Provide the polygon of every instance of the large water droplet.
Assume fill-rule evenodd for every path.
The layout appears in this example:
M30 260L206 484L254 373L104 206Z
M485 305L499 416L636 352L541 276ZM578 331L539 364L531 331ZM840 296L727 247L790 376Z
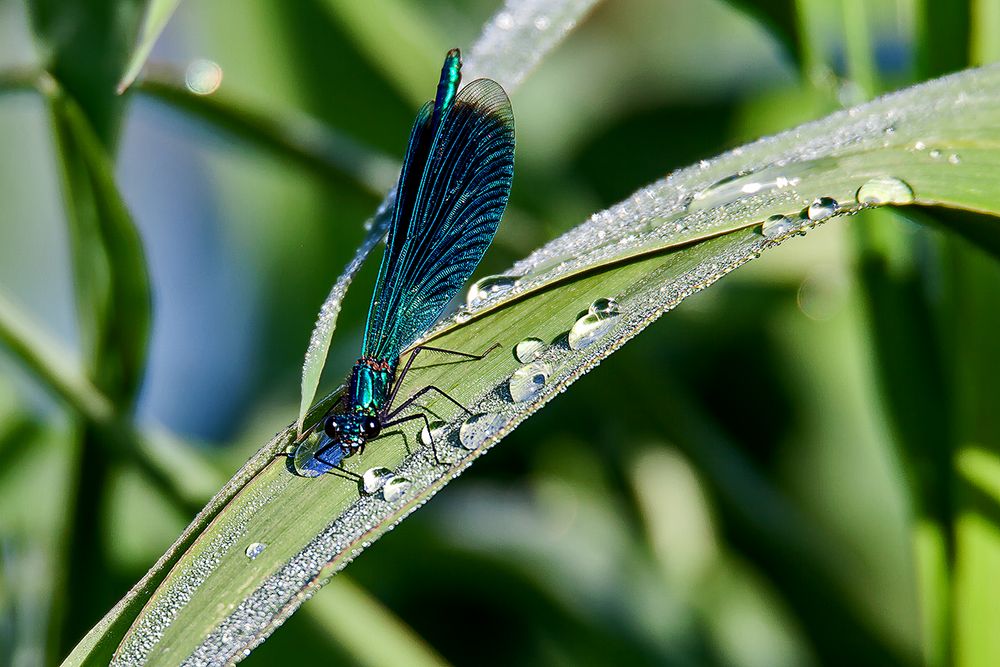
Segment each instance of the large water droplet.
M501 414L495 413L486 413L469 417L461 426L459 432L459 440L464 447L471 450L479 448L485 441L499 433L509 422L509 418Z
M215 62L205 59L199 59L191 62L185 70L185 84L188 90L197 95L209 95L215 92L221 84L223 77L222 68Z
M530 363L539 357L545 349L545 345L543 341L537 338L528 338L518 343L514 349L515 358L522 363Z
M393 502L402 496L411 486L411 481L405 477L399 476L393 476L387 480L382 488L383 497L386 501Z
M598 298L592 302L588 309L589 314L595 315L600 318L606 318L615 316L619 314L619 307L617 301L613 298Z
M893 177L878 177L869 180L858 189L856 196L858 204L872 204L876 205L887 204L908 204L914 202L914 193L908 184L900 179Z
M773 191L797 185L799 181L797 177L789 178L782 175L774 174L772 169L771 173L756 173L748 171L742 171L719 180L693 195L687 208L691 210L703 210L738 200L744 196Z
M265 543L257 542L253 542L246 548L245 553L246 557L252 560L256 559L261 553L263 553L267 546Z
M327 461L321 461L314 457L318 452L331 444L331 440L324 434L316 435L314 434L298 445L293 456L293 465L297 474L304 477L318 477L331 470L341 461L343 455L336 449L327 449L322 456Z
M362 480L363 490L368 494L373 494L382 488L388 481L394 477L394 473L390 469L383 467L375 467L366 471L362 476Z
M613 299L602 298L594 301L590 306L587 313L575 322L568 335L568 344L571 349L577 350L582 349L592 344L613 328L619 319L619 310L617 302Z
M839 205L837 201L830 197L819 197L810 204L807 210L807 215L810 220L815 221L819 221L824 220L836 214L839 209Z
M515 277L499 275L500 276L487 276L477 281L470 286L467 294L466 303L469 308L472 308L500 293L510 289L518 282Z
M440 421L429 421L430 429L427 424L423 425L419 434L419 440L424 447L429 447L442 441L444 422Z
M515 402L523 402L531 400L540 394L551 373L551 369L548 364L542 361L535 361L521 367L514 372L509 381L509 389L511 396Z
M761 231L762 235L768 239L774 239L782 237L786 235L793 230L795 226L792 220L784 215L777 214L771 216L762 224Z

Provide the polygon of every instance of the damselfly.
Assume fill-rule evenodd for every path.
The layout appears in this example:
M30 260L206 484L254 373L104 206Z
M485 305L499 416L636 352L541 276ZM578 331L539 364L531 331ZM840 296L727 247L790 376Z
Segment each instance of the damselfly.
M361 357L352 369L341 412L329 415L322 423L323 441L299 469L312 475L330 470L345 458L359 452L385 428L421 418L429 429L425 413L402 414L421 396L434 391L464 410L461 404L436 386L426 386L395 406L401 384L419 352L432 351L480 360L488 351L478 355L419 345L409 349L407 361L396 376L401 355L438 320L445 308L471 275L494 237L506 205L513 175L514 125L510 101L500 85L491 79L477 79L459 90L462 63L459 49L452 49L445 58L435 100L422 106L414 123L397 188L383 256L368 315Z

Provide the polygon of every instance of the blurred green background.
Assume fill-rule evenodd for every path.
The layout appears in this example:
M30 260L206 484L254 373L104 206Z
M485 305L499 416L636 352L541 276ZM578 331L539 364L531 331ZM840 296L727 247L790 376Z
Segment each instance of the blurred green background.
M247 664L367 664L363 644L382 642L383 624L413 628L395 662L406 666L432 651L453 664L820 665L1000 665L998 390L1000 271L989 253L889 211L838 221L790 242L681 305L513 433L506 442L372 548L247 659ZM134 24L143 2L0 1L0 81L44 64L78 102L115 159L115 178L145 247L153 299L149 357L135 403L135 422L186 484L179 493L166 492L130 454L106 446L32 375L13 350L0 348L0 665L56 664L169 546L197 510L245 459L296 415L301 360L318 307L357 244L403 150L415 110L433 91L441 55L451 46L469 47L499 5L495 0L379 0L364 11L347 0L183 2L153 51L146 81L121 99L108 97L129 45L115 38L122 24ZM888 90L1000 56L1000 3L990 0L774 0L610 0L597 6L512 96L518 131L517 170L509 213L479 273L498 273L539 245L671 170ZM0 291L86 367L90 362L75 307L80 285L59 177L65 168L44 96L0 82ZM347 372L357 353L377 261L371 261L347 298L328 365L328 389ZM341 162L296 156L268 125L304 127L306 121L354 143ZM383 606L367 625L348 629L361 648L342 639L357 594Z

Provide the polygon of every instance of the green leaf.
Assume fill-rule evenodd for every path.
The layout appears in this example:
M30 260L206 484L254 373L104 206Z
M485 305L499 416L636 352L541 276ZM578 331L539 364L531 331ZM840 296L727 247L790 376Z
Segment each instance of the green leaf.
M155 43L179 4L181 0L148 0L137 41L133 47L125 72L119 81L117 87L117 91L120 95L133 83L143 67L150 54Z
M92 361L92 376L98 387L125 409L134 401L144 370L151 316L150 288L141 240L115 184L111 160L78 105L50 80L46 86L59 155L67 217L69 221L78 310L88 358Z
M95 387L79 369L71 354L52 339L25 313L0 292L0 343L48 389L71 406L79 413L97 423L109 422L113 414L113 407L109 400Z
M266 445L211 504L170 553L170 570L118 649L117 664L172 664L188 658L213 662L236 660L264 639L316 589L366 547L417 508L521 422L668 309L777 244L812 227L818 219L837 220L873 203L944 205L1000 214L1000 195L995 186L1000 157L1000 67L990 67L927 83L735 150L720 157L671 174L536 251L508 271L517 281L469 311L458 312L426 337L439 347L476 352L498 342L501 348L477 363L422 355L408 376L402 396L430 384L443 389L478 414L471 420L446 401L428 394L420 407L443 425L434 428L435 449L421 445L416 426L387 433L343 465L348 474L306 478L293 474L293 461L274 456L294 443L294 425ZM374 467L388 467L396 477L391 492L361 493L356 476ZM516 345L530 337L542 341L541 355L530 365L515 358ZM300 448L300 458L317 445L313 435ZM245 553L254 542L266 545L253 559ZM775 215L784 216L762 230L761 222ZM321 405L306 422L311 424L324 412ZM162 578L162 565L148 576Z
M146 0L34 0L27 5L43 66L79 105L101 144L109 148L115 144L120 124L124 102L114 91L139 28L142 10Z

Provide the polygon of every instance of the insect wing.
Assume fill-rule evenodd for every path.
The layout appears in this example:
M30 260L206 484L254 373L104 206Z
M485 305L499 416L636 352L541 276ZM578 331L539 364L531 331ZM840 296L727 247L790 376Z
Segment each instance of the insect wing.
M382 359L393 359L432 325L475 270L495 234L509 196L513 174L514 124L509 98L497 82L481 78L464 87L444 115L426 155L426 163L420 175L415 174L427 138L429 122L421 119L426 113L427 106L421 112L411 138L375 294L369 313L363 354Z

